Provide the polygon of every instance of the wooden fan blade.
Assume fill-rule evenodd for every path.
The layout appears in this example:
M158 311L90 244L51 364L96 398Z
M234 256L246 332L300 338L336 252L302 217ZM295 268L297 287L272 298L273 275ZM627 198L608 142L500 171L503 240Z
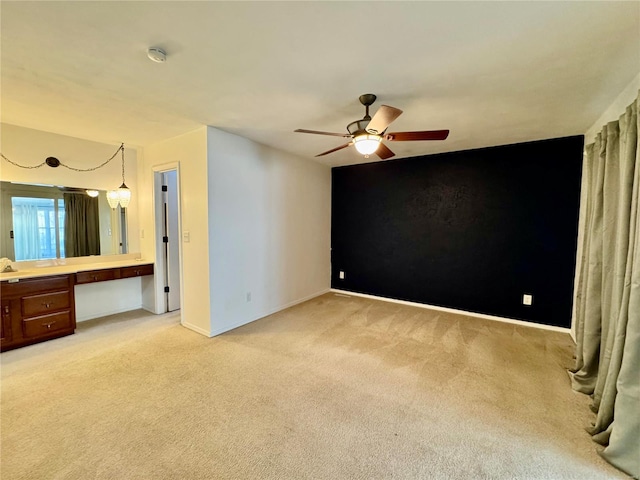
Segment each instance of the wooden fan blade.
M334 152L345 148L349 146L353 145L353 142L348 142L350 143L345 144L330 150L324 152L317 155L315 156L318 157L323 156Z
M402 110L385 105L381 105L365 129L370 133L375 134L380 134L386 130L389 125L403 113Z
M396 154L390 150L385 144L381 143L380 144L375 152L377 156L384 160L392 157Z
M450 130L436 130L432 131L426 131L404 132L395 132L386 134L384 138L390 141L411 141L434 140L445 140L448 136Z
M349 134L334 133L330 132L328 132L311 130L303 129L297 129L293 132L301 133L316 134L323 135L336 136L343 137L347 138L353 136Z

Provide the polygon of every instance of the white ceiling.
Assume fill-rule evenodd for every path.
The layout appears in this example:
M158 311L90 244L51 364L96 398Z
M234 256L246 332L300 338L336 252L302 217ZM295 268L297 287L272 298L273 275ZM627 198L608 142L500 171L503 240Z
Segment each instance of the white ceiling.
M375 92L379 104L389 104L405 111L389 131L420 130L450 128L451 134L445 142L389 142L397 158L584 133L640 70L640 2L122 2L1 2L1 115L6 123L107 143L143 146L209 125L312 159L314 155L344 143L340 138L292 133L297 128L346 132L345 126L365 114L357 96ZM351 148L319 159L330 166L357 163L365 160ZM149 46L163 47L169 56L165 64L152 63L145 55Z

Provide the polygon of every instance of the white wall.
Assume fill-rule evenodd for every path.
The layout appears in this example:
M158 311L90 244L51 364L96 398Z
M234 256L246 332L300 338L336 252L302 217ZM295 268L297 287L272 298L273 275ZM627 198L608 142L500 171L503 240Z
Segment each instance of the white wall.
M211 300L211 333L215 335L252 321L329 290L330 286L330 246L331 172L329 167L264 146L238 136L208 127L209 236ZM251 300L246 299L250 292Z
M78 285L75 286L75 296L76 320L79 322L108 315L129 311L141 308L141 287L142 277L129 278L102 282Z
M197 130L144 148L141 154L141 164L139 177L141 230L144 234L144 238L140 238L142 257L155 259L157 240L155 233L154 184L154 170L166 165L179 164L179 182L181 213L181 232L189 231L190 241L181 243L182 291L182 304L181 313L183 325L205 335L210 335L210 318L209 249L207 163L207 128L203 127ZM155 275L156 284L143 294L143 303L147 308L151 302L159 314L161 289L160 278Z

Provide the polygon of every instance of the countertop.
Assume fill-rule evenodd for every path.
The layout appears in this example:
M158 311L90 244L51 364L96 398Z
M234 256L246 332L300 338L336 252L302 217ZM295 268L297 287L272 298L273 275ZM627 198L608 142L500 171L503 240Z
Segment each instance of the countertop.
M0 281L4 281L15 280L63 274L71 274L81 272L96 270L116 268L142 265L153 264L153 261L142 259L124 259L126 260L107 261L103 261L91 263L73 264L46 266L40 266L24 268L17 267L17 271L11 272L0 273Z

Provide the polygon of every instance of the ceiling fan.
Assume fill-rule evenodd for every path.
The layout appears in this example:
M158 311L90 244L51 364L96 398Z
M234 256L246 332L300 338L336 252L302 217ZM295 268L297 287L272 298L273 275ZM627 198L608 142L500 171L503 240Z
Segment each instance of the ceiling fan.
M347 134L336 133L302 129L296 129L295 132L343 137L353 139L345 144L319 154L315 157L323 156L345 148L354 145L357 150L366 157L374 153L381 159L386 159L396 156L381 140L391 141L446 140L450 130L417 131L409 132L386 132L389 125L403 113L400 109L384 105L380 107L372 118L369 114L369 108L375 101L377 97L373 94L364 94L359 97L360 102L365 106L366 112L364 117L347 125Z

